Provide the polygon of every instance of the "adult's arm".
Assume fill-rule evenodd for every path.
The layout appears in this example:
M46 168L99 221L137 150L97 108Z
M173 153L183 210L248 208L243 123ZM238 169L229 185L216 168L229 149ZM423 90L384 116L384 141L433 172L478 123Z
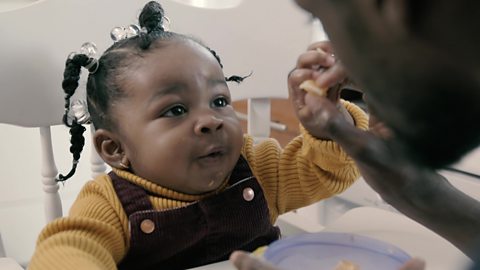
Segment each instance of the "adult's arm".
M370 133L353 128L340 117L335 117L329 120L328 125L331 130L332 139L338 143L355 161L366 182L387 202L404 214L427 227L449 241L471 258L475 258L475 244L480 238L480 203L457 189L449 183L447 179L435 172L412 162L402 154L400 150L390 146L386 141Z

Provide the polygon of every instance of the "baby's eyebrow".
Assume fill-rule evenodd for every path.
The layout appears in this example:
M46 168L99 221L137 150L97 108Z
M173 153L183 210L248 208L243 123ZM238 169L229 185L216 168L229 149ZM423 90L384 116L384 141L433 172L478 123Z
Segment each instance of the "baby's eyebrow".
M222 79L212 79L208 80L208 82L210 85L214 85L221 84L227 85L226 81L223 77Z
M171 94L180 94L184 93L188 91L187 87L185 87L180 84L172 84L172 85L159 89L155 91L154 92L149 100L148 104L150 104L156 100L164 96ZM218 85L223 85L227 87L227 84L224 78L220 79L209 79L207 80L207 84L211 87Z
M174 85L173 85L154 91L150 99L149 100L148 104L150 104L154 101L167 95L172 94L178 94L184 92L188 91L187 90L186 88L181 86L181 85L176 84Z

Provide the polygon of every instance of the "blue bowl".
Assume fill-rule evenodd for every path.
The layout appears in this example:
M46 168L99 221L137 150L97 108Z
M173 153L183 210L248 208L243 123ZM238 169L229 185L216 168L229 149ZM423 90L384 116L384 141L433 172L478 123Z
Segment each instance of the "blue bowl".
M263 255L266 260L283 269L320 270L333 270L342 261L347 261L356 265L362 270L372 270L376 269L383 270L397 270L412 257L399 248L388 243L368 237L347 233L320 232L318 233L310 233L291 236L274 242L268 247Z

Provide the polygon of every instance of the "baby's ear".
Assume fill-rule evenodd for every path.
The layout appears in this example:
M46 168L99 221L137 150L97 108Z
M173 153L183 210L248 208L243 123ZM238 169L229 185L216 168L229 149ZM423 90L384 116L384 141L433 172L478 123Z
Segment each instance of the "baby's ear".
M120 141L118 139L113 133L107 130L103 129L99 129L95 131L93 138L95 147L97 151L100 156L109 166L117 168L122 168L120 165L125 154Z

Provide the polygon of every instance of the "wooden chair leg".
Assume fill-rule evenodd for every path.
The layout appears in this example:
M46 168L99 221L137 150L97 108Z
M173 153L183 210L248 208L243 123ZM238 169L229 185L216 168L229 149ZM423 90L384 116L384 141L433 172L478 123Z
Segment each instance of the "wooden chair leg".
M47 223L63 215L62 210L62 206L60 198L58 191L59 187L58 183L55 181L58 171L56 167L54 158L53 153L51 135L51 131L50 127L40 127L41 147L42 161L41 173L42 177L43 189L45 193L44 203L45 215Z

